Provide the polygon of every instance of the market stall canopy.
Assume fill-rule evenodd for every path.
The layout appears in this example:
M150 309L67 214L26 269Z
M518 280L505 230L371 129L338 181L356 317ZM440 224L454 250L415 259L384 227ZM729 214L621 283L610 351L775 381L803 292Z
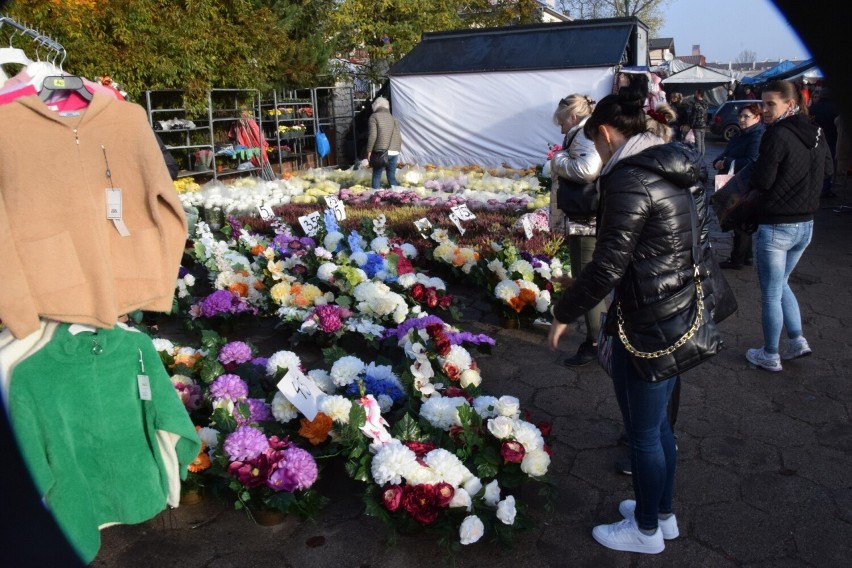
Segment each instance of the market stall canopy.
M787 60L759 74L752 77L743 79L743 83L753 85L767 83L771 81L786 79L792 80L800 78L810 78L816 80L822 78L822 74L814 60L810 58L797 63Z
M696 89L703 89L705 99L711 107L721 105L727 98L727 88L735 82L734 77L717 70L698 65L693 65L662 80L664 89L668 93L680 92L686 100L690 100Z
M563 137L551 118L559 100L572 93L586 94L597 100L612 92L615 69L621 65L647 65L647 26L636 18L613 18L530 25L425 33L420 43L389 70L392 111L399 121L402 138L401 160L420 164L501 166L503 162L519 169L543 163L550 143L562 143Z

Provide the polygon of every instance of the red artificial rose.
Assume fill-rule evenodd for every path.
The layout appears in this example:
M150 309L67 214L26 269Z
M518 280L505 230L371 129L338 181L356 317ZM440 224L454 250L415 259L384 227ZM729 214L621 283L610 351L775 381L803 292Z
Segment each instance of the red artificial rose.
M428 288L426 294L426 305L430 308L434 308L438 305L438 301L437 292L434 288Z
M455 441L459 442L461 438L461 434L464 432L464 428L460 426L451 426L448 431L449 436Z
M468 402L472 402L473 398L469 393L462 388L455 386L450 386L445 389L444 394L445 397L460 397L465 398Z
M449 340L445 335L441 335L435 339L435 349L439 356L444 357L450 352L451 348L451 344Z
M550 422L546 421L539 421L536 425L540 431L543 437L550 437L552 430L552 426Z
M404 444L415 453L417 457L421 457L438 447L434 444L429 442L409 441L405 441Z
M439 306L444 309L448 309L451 305L453 300L453 296L451 295L445 295L440 299L439 304Z
M522 461L525 454L525 448L521 443L513 440L508 440L501 443L501 455L505 462L510 463L519 463Z
M404 491L400 485L386 485L382 492L382 501L385 508L392 512L397 510L401 503Z
M430 484L420 484L422 485L407 486L402 499L402 507L417 521L424 525L433 523L438 517L440 510L434 487Z
M411 292L412 298L416 301L420 302L425 295L426 291L426 287L420 283L416 283L413 287Z
M401 275L414 272L414 267L410 260L405 257L402 252L398 247L395 251L398 257L397 262L397 274Z
M443 331L444 327L442 324L434 323L426 326L426 330L429 337L434 339L444 335Z
M434 490L437 503L440 507L447 507L452 500L455 492L454 486L446 482L440 482L434 486Z
M448 378L454 381L458 381L460 377L461 373L461 369L456 365L452 363L446 363L443 365L443 369Z

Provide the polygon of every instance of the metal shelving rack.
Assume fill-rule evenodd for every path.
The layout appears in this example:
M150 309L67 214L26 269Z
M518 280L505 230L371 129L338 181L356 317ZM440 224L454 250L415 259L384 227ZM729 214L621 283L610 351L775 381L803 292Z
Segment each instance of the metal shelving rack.
M267 142L278 148L277 159L279 170L283 172L285 162L291 162L295 169L300 169L311 164L310 154L314 152L312 140L314 130L315 110L309 90L298 90L279 93L274 91L271 98L261 104L262 114L268 114L264 130ZM281 127L294 126L302 123L305 127L304 132L291 135L280 131ZM280 149L282 145L290 146L291 150L286 157L280 153ZM309 109L309 115L300 114L300 109Z
M257 89L227 89L219 88L208 90L208 116L214 148L213 166L216 178L232 175L249 173L262 176L266 179L274 179L274 174L269 167L269 160L264 151L260 93ZM222 138L221 133L225 132L229 139L235 138L230 133L243 118L254 120L258 129L256 133L244 124L244 135L251 138L246 145L251 151L256 147L259 165L249 167L223 168L224 156L220 150L216 150L218 139ZM222 130L221 125L227 126L227 130ZM243 164L250 163L247 159Z
M181 168L177 177L184 177L198 175L215 175L215 167L209 168L199 165L193 151L208 149L212 154L214 150L212 126L210 123L198 126L198 121L191 121L197 125L193 128L161 130L154 129L160 136L166 146L172 153ZM165 90L145 91L145 101L149 122L153 128L156 123L176 118L186 120L186 108L180 107L154 108L163 103L163 99L172 99L182 96L183 91L175 89L163 89ZM192 140L195 132L204 132L203 140ZM181 134L180 143L172 143L176 140L171 134Z

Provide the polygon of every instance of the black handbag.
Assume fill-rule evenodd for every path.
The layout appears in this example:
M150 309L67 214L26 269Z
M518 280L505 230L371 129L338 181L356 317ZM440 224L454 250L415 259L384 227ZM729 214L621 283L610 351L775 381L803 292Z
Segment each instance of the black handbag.
M389 164L388 150L375 150L370 154L369 165L372 168L380 168L387 167Z
M726 184L714 192L710 199L710 203L713 208L722 231L728 231L737 228L749 233L755 232L757 225L757 191L749 190L748 183L751 173L751 164L748 165L735 174Z
M617 329L619 338L631 356L631 362L642 378L653 382L670 378L694 367L719 353L724 343L710 310L707 306L700 265L705 258L698 240L698 219L694 199L690 198L692 230L693 281L671 296L654 304L642 307L627 314L622 313L620 302L616 305ZM723 296L723 290L715 290L714 295Z
M580 220L586 220L596 217L598 208L599 196L596 183L574 182L558 176L557 201L557 208L563 212L569 219ZM572 142L579 132L578 128L565 146L565 152L569 149Z

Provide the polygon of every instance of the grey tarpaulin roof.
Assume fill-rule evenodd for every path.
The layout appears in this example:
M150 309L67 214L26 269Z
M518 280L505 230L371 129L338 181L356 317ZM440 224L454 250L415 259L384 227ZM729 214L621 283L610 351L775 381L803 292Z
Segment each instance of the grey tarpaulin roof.
M420 43L390 69L391 76L547 69L612 66L622 64L637 64L628 57L624 58L637 24L646 27L636 18L612 18L593 20L580 20L568 22L424 33Z

